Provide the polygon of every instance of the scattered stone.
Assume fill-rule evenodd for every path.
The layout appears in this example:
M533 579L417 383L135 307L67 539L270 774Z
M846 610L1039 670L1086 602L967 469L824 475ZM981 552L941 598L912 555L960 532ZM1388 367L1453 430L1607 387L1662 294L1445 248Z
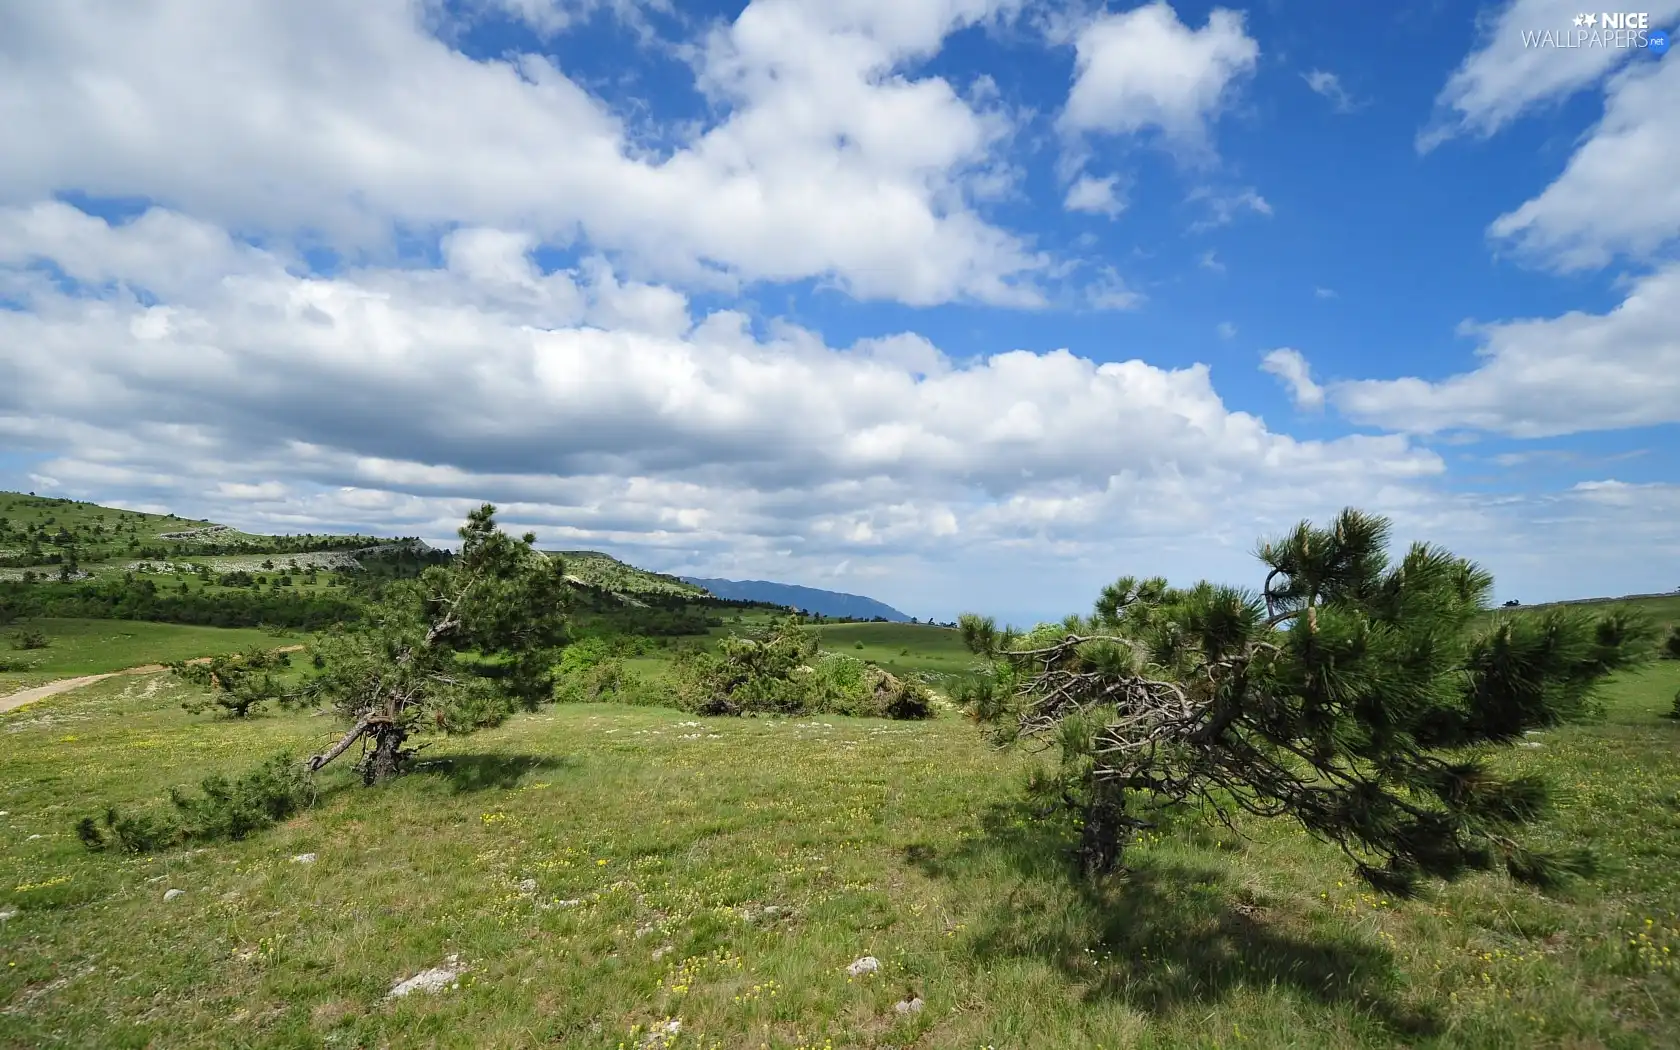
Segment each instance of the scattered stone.
M184 895L185 891L178 888L171 888L165 892L163 899L166 901L172 900Z
M318 855L312 852L295 855L291 858L292 863L307 864L311 864L316 862Z
M1535 749L1543 748L1545 745L1538 741L1521 741L1517 745L1524 748Z
M854 977L876 972L881 968L879 960L871 956L864 956L856 960L847 967L848 974Z
M647 936L651 934L656 930L654 924L645 924L638 927L635 931L635 936L639 938Z
M20 912L15 908L0 909L0 922L7 921L17 916Z
M44 837L42 834L37 833L35 834L31 834L25 841L31 841L40 839Z
M902 1015L910 1015L920 1012L925 1006L924 1000L918 996L896 1003L894 1008L896 1012Z
M459 988L458 979L468 971L459 962L459 956L455 954L447 956L444 965L429 969L394 984L388 993L387 998L400 998L417 991L433 993L449 988Z
M538 887L537 881L533 878L523 878L518 884L519 891L523 894L533 894L537 891Z
M652 952L652 957L653 961L657 961L674 950L674 945L666 944Z
M671 1019L656 1025L641 1039L641 1047L650 1049L662 1045L670 1045L682 1029L682 1022L678 1019Z

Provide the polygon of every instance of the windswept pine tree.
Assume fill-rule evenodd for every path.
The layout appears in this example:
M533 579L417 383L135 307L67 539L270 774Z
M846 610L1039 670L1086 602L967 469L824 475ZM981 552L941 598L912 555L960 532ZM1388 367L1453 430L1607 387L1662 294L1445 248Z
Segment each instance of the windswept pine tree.
M995 671L968 695L977 715L999 727L1001 739L1060 745L1060 771L1037 786L1077 810L1082 822L1081 865L1092 874L1119 868L1128 838L1141 826L1140 803L1195 803L1228 822L1235 812L1290 818L1342 849L1369 883L1402 896L1425 877L1445 879L1502 866L1519 881L1544 884L1589 865L1582 851L1549 855L1523 846L1516 835L1546 807L1546 784L1535 777L1501 777L1488 766L1488 751L1537 730L1589 714L1604 677L1653 654L1654 627L1621 610L1599 615L1559 608L1537 613L1489 613L1490 574L1438 547L1416 544L1397 563L1388 558L1389 521L1348 509L1326 529L1304 523L1257 551L1267 570L1259 593L1204 582L1183 590L1158 579L1123 578L1103 590L1092 614L1020 635L971 614L960 621L965 641Z
M404 746L414 736L430 732L465 733L499 724L516 711L554 699L551 671L566 640L568 586L560 562L535 551L533 534L516 540L497 528L492 504L472 512L459 532L463 544L459 555L385 588L363 617L310 646L323 668L300 688L286 686L263 653L206 665L183 665L182 673L213 685L212 703L244 710L272 699L287 705L332 706L348 727L335 744L301 764L285 754L238 778L205 777L197 795L173 788L170 810L123 813L113 808L78 820L76 834L88 848L145 852L193 841L240 837L290 816L314 797L309 775L360 745L359 771L368 785L397 775L415 751Z
M309 760L309 768L316 771L359 744L364 749L360 769L369 784L395 775L413 752L403 746L414 735L431 732L460 733L497 725L518 709L532 709L553 697L551 670L565 641L569 591L562 563L535 550L535 535L513 539L496 526L492 504L472 512L459 532L462 550L446 564L429 566L415 579L394 583L357 624L337 630L312 648L324 659L325 669L306 686L309 701L334 706L348 728L334 745Z

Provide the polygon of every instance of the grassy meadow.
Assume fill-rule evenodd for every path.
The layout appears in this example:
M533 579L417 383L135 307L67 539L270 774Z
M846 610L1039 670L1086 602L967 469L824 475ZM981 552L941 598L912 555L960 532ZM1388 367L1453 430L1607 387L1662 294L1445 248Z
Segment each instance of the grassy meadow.
M63 678L105 673L138 666L239 651L254 646L270 648L297 641L290 638L281 639L262 629L228 629L136 621L62 618L31 618L0 630L0 697L19 689ZM16 637L28 630L40 631L49 643L44 649L14 649Z
M1151 833L1131 856L1132 874L1097 887L1068 878L1069 828L1022 811L1018 786L1031 757L991 751L973 726L952 714L923 724L847 719L698 719L664 708L564 704L467 738L436 741L415 773L379 789L361 788L346 767L323 771L314 807L245 841L139 857L85 852L71 825L106 803L141 807L211 772L239 773L279 750L308 754L336 736L332 719L293 712L233 720L183 712L187 686L162 674L116 678L0 716L0 1047L452 1047L937 1048L1474 1046L1478 1047L1672 1047L1680 1021L1680 724L1662 717L1680 683L1680 663L1616 681L1604 721L1536 735L1500 761L1550 776L1563 797L1544 839L1595 844L1605 867L1598 877L1551 896L1482 875L1401 904L1357 885L1340 855L1284 823L1240 822L1240 835L1192 822ZM930 669L961 657L932 645L900 655L939 629L874 624L822 628L827 647ZM466 970L446 991L387 1000L389 988L455 955ZM866 955L880 970L853 978L845 968Z

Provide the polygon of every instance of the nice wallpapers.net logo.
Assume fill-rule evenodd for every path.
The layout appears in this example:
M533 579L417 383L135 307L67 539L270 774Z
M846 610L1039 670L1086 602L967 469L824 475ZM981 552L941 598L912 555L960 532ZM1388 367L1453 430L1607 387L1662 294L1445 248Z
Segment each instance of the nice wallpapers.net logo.
M1601 48L1642 50L1657 56L1666 54L1670 45L1670 32L1651 25L1649 13L1643 12L1588 12L1576 15L1568 24L1554 29L1524 30L1522 36L1523 48L1570 50L1580 48Z

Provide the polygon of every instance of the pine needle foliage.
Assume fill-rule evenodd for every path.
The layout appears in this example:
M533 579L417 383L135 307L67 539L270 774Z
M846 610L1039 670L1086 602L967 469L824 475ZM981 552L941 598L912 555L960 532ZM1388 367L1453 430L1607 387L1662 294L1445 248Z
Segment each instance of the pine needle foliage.
M196 714L216 707L233 717L244 717L273 699L290 700L276 675L279 670L290 665L289 653L254 648L241 654L216 656L201 662L177 662L167 665L174 676L205 688L209 693L182 702L183 709Z
M1364 879L1386 893L1407 896L1426 878L1446 879L1502 867L1517 880L1544 885L1590 870L1590 858L1581 851L1545 853L1523 846L1517 834L1546 810L1547 786L1535 777L1500 777L1488 765L1490 751L1534 731L1593 714L1598 685L1610 674L1651 656L1654 625L1622 610L1599 615L1565 609L1488 616L1492 577L1476 565L1434 545L1415 544L1396 562L1387 555L1391 526L1386 519L1349 509L1323 529L1306 522L1257 548L1267 572L1258 593L1205 582L1179 589L1160 579L1123 578L1103 589L1091 614L1019 634L973 614L959 621L965 643L987 659L990 673L963 697L976 717L998 728L998 739L1058 748L1062 760L1051 791L1077 812L1081 825L1080 862L1093 875L1116 870L1146 806L1189 804L1229 823L1235 812L1292 819L1347 853Z

